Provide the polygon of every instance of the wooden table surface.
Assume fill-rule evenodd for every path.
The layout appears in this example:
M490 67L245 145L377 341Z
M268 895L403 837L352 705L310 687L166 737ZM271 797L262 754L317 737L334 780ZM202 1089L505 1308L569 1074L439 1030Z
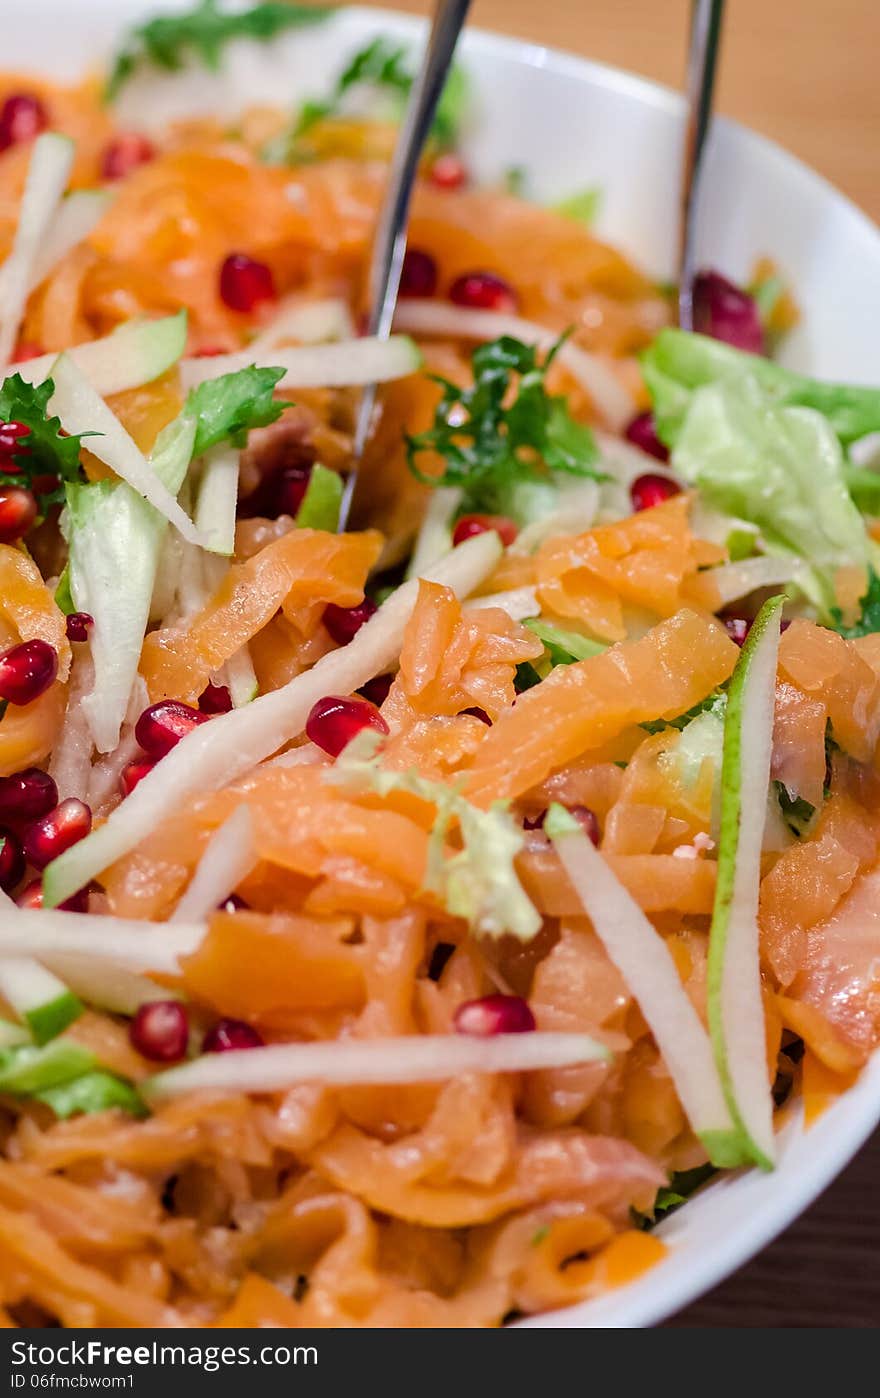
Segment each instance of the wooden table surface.
M773 138L821 172L880 223L880 84L876 60L880 39L880 4L873 0L728 0L718 109ZM749 1265L670 1322L677 1326L802 1326L866 1327L880 1325L880 1130L851 1166L786 1234ZM649 76L675 88L681 85L690 5L687 0L474 0L471 16L475 24L578 53ZM431 10L428 0L384 0L386 6L423 14Z

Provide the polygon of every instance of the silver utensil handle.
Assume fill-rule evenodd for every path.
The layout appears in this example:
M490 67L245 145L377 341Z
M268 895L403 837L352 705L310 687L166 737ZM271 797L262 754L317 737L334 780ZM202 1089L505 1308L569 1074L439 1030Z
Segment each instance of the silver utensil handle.
M693 330L693 283L696 271L695 260L696 217L704 152L711 119L713 93L724 5L724 0L695 0L692 11L689 54L686 86L687 112L681 192L681 216L679 278L679 325L686 330Z
M396 144L373 244L367 284L369 303L367 333L387 339L391 331L406 247L408 211L418 166L450 68L455 49L471 0L438 0L421 66L412 88ZM357 486L360 462L371 426L376 397L375 383L363 389L356 414L352 467L345 484L339 512L339 530L347 527Z
M389 182L376 231L369 275L369 333L384 338L390 334L406 246L407 219L412 190L422 150L430 132L437 106L447 78L455 48L470 5L470 0L439 0L420 70L413 85L391 164Z

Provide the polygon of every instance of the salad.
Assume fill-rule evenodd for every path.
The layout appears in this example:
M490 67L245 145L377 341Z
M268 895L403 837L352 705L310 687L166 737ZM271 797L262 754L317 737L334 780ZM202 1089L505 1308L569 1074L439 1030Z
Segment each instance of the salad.
M780 269L762 261L745 288L708 269L695 285L697 334L674 328L675 288L656 284L592 231L601 191L571 191L552 208L534 201L521 170L478 185L463 153L473 105L465 69L451 76L422 162L394 332L386 341L360 334L370 240L416 56L379 35L293 107L134 125L125 98L180 68L224 64L233 43L263 44L327 17L324 8L263 2L233 13L204 0L190 13L153 18L125 37L112 69L67 88L21 72L0 78L0 1315L6 1326L497 1326L623 1286L665 1255L655 1223L721 1170L775 1167L777 1125L799 1103L808 1121L854 1082L878 1038L878 739L880 735L880 389L820 382L785 369L773 356L799 314ZM380 384L351 527L337 529L361 389Z

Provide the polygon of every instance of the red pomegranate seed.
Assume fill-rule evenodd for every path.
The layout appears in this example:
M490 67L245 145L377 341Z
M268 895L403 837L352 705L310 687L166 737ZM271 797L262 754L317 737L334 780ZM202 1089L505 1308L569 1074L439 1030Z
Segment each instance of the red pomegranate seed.
M750 630L752 622L748 619L741 617L729 616L722 618L724 627L729 637L740 647L744 644Z
M10 892L20 880L24 872L25 862L21 843L13 832L0 826L0 889L6 892Z
M467 182L468 174L466 167L459 156L451 152L447 152L437 157L430 168L430 178L432 183L440 188L449 190L460 188Z
M42 870L57 857L89 834L92 822L91 809L76 797L68 797L53 810L27 826L22 836L25 853L29 861L35 868Z
M336 757L358 733L368 727L386 736L389 732L388 725L374 705L361 698L328 696L317 701L310 711L305 728L307 737L330 756Z
M48 116L44 103L36 96L28 93L20 93L8 96L0 109L0 150L5 150L11 146L34 138L47 128Z
M280 472L275 483L275 500L274 511L276 515L285 515L296 516L305 497L311 477L312 467L290 467Z
M591 809L582 805L566 806L567 811L575 818L594 845L599 846L600 835L597 817ZM532 831L542 829L546 820L547 810L545 809L533 818L523 818L523 828Z
M220 297L229 308L241 312L251 312L262 302L275 299L276 294L273 275L269 266L242 253L233 253L225 259L220 269L219 282Z
M225 1018L218 1021L205 1037L202 1046L204 1053L214 1053L255 1048L263 1045L264 1040L257 1030L244 1021L229 1018Z
M433 296L437 287L438 276L436 263L429 253L413 248L406 251L402 268L399 290L400 297L411 297L428 298Z
M16 899L16 903L19 908L30 910L40 910L43 906L43 895L42 882L39 878L29 883ZM80 890L58 906L60 910L79 913L87 913L89 909L89 900L90 886Z
M492 726L492 720L484 709L477 706L473 706L462 710L461 714L475 717L488 726Z
M13 485L0 486L0 543L8 544L16 542L27 534L34 523L37 513L37 502L35 496L29 489Z
M157 760L164 756L195 727L209 719L210 715L177 700L162 700L144 710L138 719L135 728L136 740L148 756Z
M123 769L119 778L119 787L123 797L128 796L145 776L153 769L156 764L154 760L147 758L129 762Z
M209 683L199 697L198 704L199 709L202 713L211 715L229 712L233 706L230 692L227 686Z
M512 313L517 311L518 305L516 294L506 281L490 272L478 271L459 276L452 284L449 291L449 299L454 303L464 307Z
M20 341L15 348L13 359L14 363L22 363L41 356L44 352L43 347L33 341Z
M494 994L462 1003L457 1009L453 1018L453 1026L456 1032L472 1036L489 1037L502 1033L516 1033L529 1032L536 1029L536 1023L531 1010L525 999L513 995Z
M377 610L376 605L367 597L355 607L344 608L334 604L327 604L323 614L323 622L331 637L339 645L346 645Z
M144 1057L156 1062L172 1062L184 1057L188 1046L189 1028L186 1010L177 1000L149 1002L140 1006L129 1028L129 1036L132 1046Z
M56 783L48 773L36 767L31 767L0 779L0 815L7 819L17 819L29 821L47 814L56 807L58 800Z
M88 631L94 624L94 619L90 614L82 612L74 612L67 615L66 620L66 632L68 640L74 643L85 643L88 639Z
M704 271L695 276L693 288L693 321L695 330L729 344L741 350L760 355L766 353L766 341L757 303L751 296L726 278L714 271Z
M497 515L470 514L460 517L454 528L452 539L455 546L476 535L493 530L498 533L505 547L509 545L517 538L518 529L514 521L508 517Z
M653 413L647 410L633 418L624 432L625 438L646 453L663 462L667 462L669 458L669 450L660 440L657 435Z
M199 358L204 357L215 357L229 353L228 349L222 346L212 344L200 348L195 351L193 357Z
M101 164L101 175L104 180L115 180L125 177L135 169L153 159L155 155L155 148L148 138L137 132L128 132L119 135L109 143L104 152Z
M26 886L16 899L17 906L24 909L33 910L40 910L43 906L43 892L41 879L35 879ZM89 909L89 898L90 888L88 885L57 906L60 910L79 913L87 913Z
M250 906L245 900L235 893L232 893L217 906L219 910L231 914L243 910L247 910Z
M0 699L16 705L25 705L34 701L50 687L56 678L58 666L58 656L54 648L42 639L34 639L18 645L0 655Z
M0 456L30 455L30 448L22 444L31 433L31 428L27 425L16 421L0 422ZM4 463L5 469L10 469Z
M358 693L377 707L381 707L387 697L394 679L393 674L383 674L375 677L362 686Z
M681 487L674 481L667 477L651 473L647 473L636 478L630 486L630 495L634 510L640 511L657 506L681 492Z

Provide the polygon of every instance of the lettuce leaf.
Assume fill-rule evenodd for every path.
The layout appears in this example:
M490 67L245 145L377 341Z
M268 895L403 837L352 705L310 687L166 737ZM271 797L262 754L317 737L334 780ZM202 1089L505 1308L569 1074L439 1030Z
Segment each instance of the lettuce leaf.
M332 769L326 772L323 779L353 792L371 791L383 797L395 791L407 792L435 806L437 813L430 840L424 888L438 896L452 915L463 918L477 934L496 937L509 933L524 941L532 940L541 927L541 918L519 882L513 862L523 843L523 833L504 802L495 802L487 812L474 806L453 786L420 776L416 771L397 772L381 766L379 749L382 740L377 733L363 732L348 744ZM445 854L446 835L454 821L459 827L462 849L450 855Z
M551 667L563 664L570 664L596 655L607 649L607 645L578 633L561 628L539 618L527 619L524 624L544 644Z
M34 1094L35 1099L50 1107L59 1119L64 1119L76 1114L89 1114L117 1108L137 1117L147 1116L146 1106L134 1087L125 1080L103 1070L95 1069L77 1077Z
M669 328L662 330L641 357L642 370L652 398L657 432L666 445L674 448L687 415L693 395L699 388L746 373L758 382L770 401L781 406L797 406L815 409L826 418L843 445L880 429L880 389L829 383L799 375L766 358L745 353L713 338Z
M692 393L671 460L680 477L698 487L710 504L759 526L769 552L793 554L808 563L813 580L804 584L813 602L828 616L834 603L833 578L838 566L869 563L870 543L861 517L847 489L842 448L830 420L814 408L786 403L766 391L763 383L750 373L723 378Z

